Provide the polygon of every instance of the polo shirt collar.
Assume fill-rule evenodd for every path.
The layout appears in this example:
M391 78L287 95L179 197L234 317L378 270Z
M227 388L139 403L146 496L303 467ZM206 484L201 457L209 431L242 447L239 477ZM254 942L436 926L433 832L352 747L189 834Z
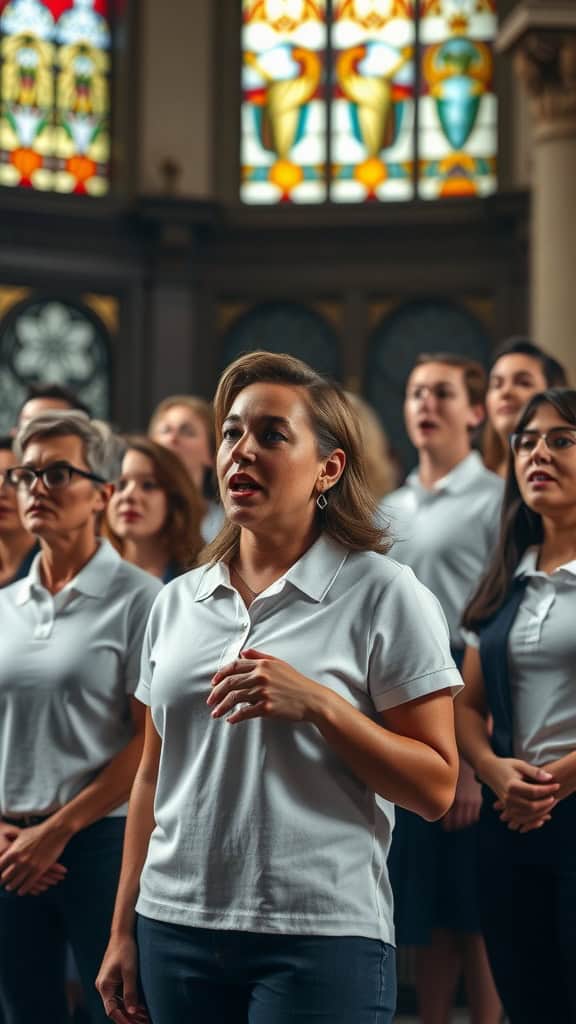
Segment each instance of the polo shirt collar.
M406 483L416 491L426 494L431 494L448 491L455 494L466 490L472 481L476 479L479 473L484 468L479 452L472 451L448 473L436 482L432 490L423 487L420 481L418 468L414 469L407 478Z
M539 551L538 546L531 546L526 550L517 567L514 574L515 577L525 576L548 575L537 569L537 563ZM574 582L576 582L576 560L572 560L557 567L551 575L561 572L565 572L574 577Z
M266 591L271 595L287 582L315 601L320 602L326 594L348 555L347 549L323 533L296 563ZM231 584L228 566L223 560L207 566L200 580L194 599L200 601L212 596L219 587L234 589Z
M97 598L103 595L108 588L111 577L122 560L120 555L106 539L99 539L97 551L93 556L73 579L69 581L60 593L72 591L85 596ZM41 553L39 552L32 562L29 574L19 585L16 597L16 604L20 606L26 603L33 595L34 590L45 589L41 577L40 571Z

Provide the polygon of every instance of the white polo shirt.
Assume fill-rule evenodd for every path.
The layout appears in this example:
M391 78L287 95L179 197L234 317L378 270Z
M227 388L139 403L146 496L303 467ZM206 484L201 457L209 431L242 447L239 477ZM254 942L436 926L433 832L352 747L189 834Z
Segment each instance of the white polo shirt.
M393 557L410 566L418 578L438 597L448 621L451 643L454 648L464 647L460 632L460 619L467 602L491 558L498 535L504 481L485 468L477 452L472 452L430 490L423 487L416 468L408 477L404 486L384 498L380 506L381 517L389 524L395 542L391 551Z
M41 584L39 555L35 558L28 577L0 591L1 656L0 661L0 815L47 814L61 807L87 786L107 763L127 744L134 732L128 699L137 683L142 642L148 612L162 584L156 578L123 561L108 541L100 541L96 554L58 594L53 595ZM126 814L125 807L116 809L115 815Z
M508 639L511 696L513 711L513 755L537 766L543 766L576 750L576 560L565 563L549 574L536 569L539 549L534 546L526 551L514 575L528 577L528 582ZM478 647L479 637L467 630L464 634L468 644Z
M440 689L458 690L461 680L450 656L446 623L438 603L406 567L373 552L353 553L322 535L297 563L246 608L230 581L228 567L222 563L196 569L168 584L153 605L143 647L141 679L135 695L151 707L154 723L163 740L155 805L155 824L143 872L137 910L146 917L197 927L283 933L369 936L393 943L392 900L385 866L393 823L393 806L368 790L312 724L260 718L230 726L224 719L212 719L206 701L214 672L250 647L287 661L300 672L337 693L368 716Z

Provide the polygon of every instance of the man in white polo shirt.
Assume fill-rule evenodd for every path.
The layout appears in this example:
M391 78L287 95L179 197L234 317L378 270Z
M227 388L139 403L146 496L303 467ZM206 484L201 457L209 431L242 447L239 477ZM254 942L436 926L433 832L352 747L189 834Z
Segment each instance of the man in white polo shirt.
M396 539L390 554L411 567L419 579L439 598L448 622L453 656L459 665L463 649L459 622L465 605L491 557L497 534L504 481L484 468L478 453L471 450L471 434L484 418L485 375L481 365L452 354L421 355L408 379L404 409L407 432L418 452L419 464L401 488L386 497L380 508ZM460 972L464 971L469 996L480 1021L498 1023L500 1010L481 939L474 887L475 822L480 806L480 791L468 766L463 763L455 805L442 822L431 826L407 812L400 812L391 855L391 876L395 894L398 942L417 946L417 985L422 1022L448 1020Z

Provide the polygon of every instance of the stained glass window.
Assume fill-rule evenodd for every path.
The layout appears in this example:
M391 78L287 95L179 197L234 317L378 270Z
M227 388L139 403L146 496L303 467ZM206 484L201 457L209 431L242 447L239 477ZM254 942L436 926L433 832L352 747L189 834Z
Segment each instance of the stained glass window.
M420 39L419 160L418 193L422 198L433 199L440 196L488 194L496 189L496 100L493 84L493 56L492 43L496 26L495 0L421 0Z
M321 202L326 198L326 153L325 54L327 42L326 0L243 0L243 92L242 115L242 198L246 203Z
M496 0L243 0L242 200L248 204L320 202L359 203L488 194L496 189L496 150L497 118L493 79L493 41L496 30Z
M111 374L109 338L100 320L86 307L57 299L32 299L15 306L0 324L0 432L6 432L14 425L16 413L31 384L47 381L66 385L89 407L95 416L106 419L110 416L110 386Z
M110 0L0 0L0 185L99 196L109 191L110 121Z

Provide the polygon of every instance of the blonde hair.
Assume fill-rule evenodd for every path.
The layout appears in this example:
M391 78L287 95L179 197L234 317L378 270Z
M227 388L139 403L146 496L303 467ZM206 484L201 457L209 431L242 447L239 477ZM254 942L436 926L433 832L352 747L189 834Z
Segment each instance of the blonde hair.
M324 459L339 447L346 453L346 465L340 478L327 494L328 506L322 511L318 510L319 525L324 532L350 550L386 552L390 544L387 530L377 525L377 506L368 484L362 452L362 443L358 419L345 394L337 385L323 378L305 363L291 355L257 351L240 357L225 370L219 382L214 401L216 429L220 437L223 423L237 395L245 388L256 383L273 383L301 388L309 411L311 429L315 433L319 456ZM200 562L212 562L231 559L238 551L240 527L227 521L215 540L202 552Z
M388 438L378 416L373 408L362 397L350 392L346 392L346 397L356 412L360 429L367 481L374 499L378 502L398 486L398 470L390 454Z
M191 410L201 421L205 429L209 444L210 452L214 457L216 449L216 441L214 423L214 414L212 404L205 399L198 396L188 395L173 395L167 397L160 402L153 411L148 428L148 434L153 437L156 428L159 422L168 410L175 407L183 406Z

